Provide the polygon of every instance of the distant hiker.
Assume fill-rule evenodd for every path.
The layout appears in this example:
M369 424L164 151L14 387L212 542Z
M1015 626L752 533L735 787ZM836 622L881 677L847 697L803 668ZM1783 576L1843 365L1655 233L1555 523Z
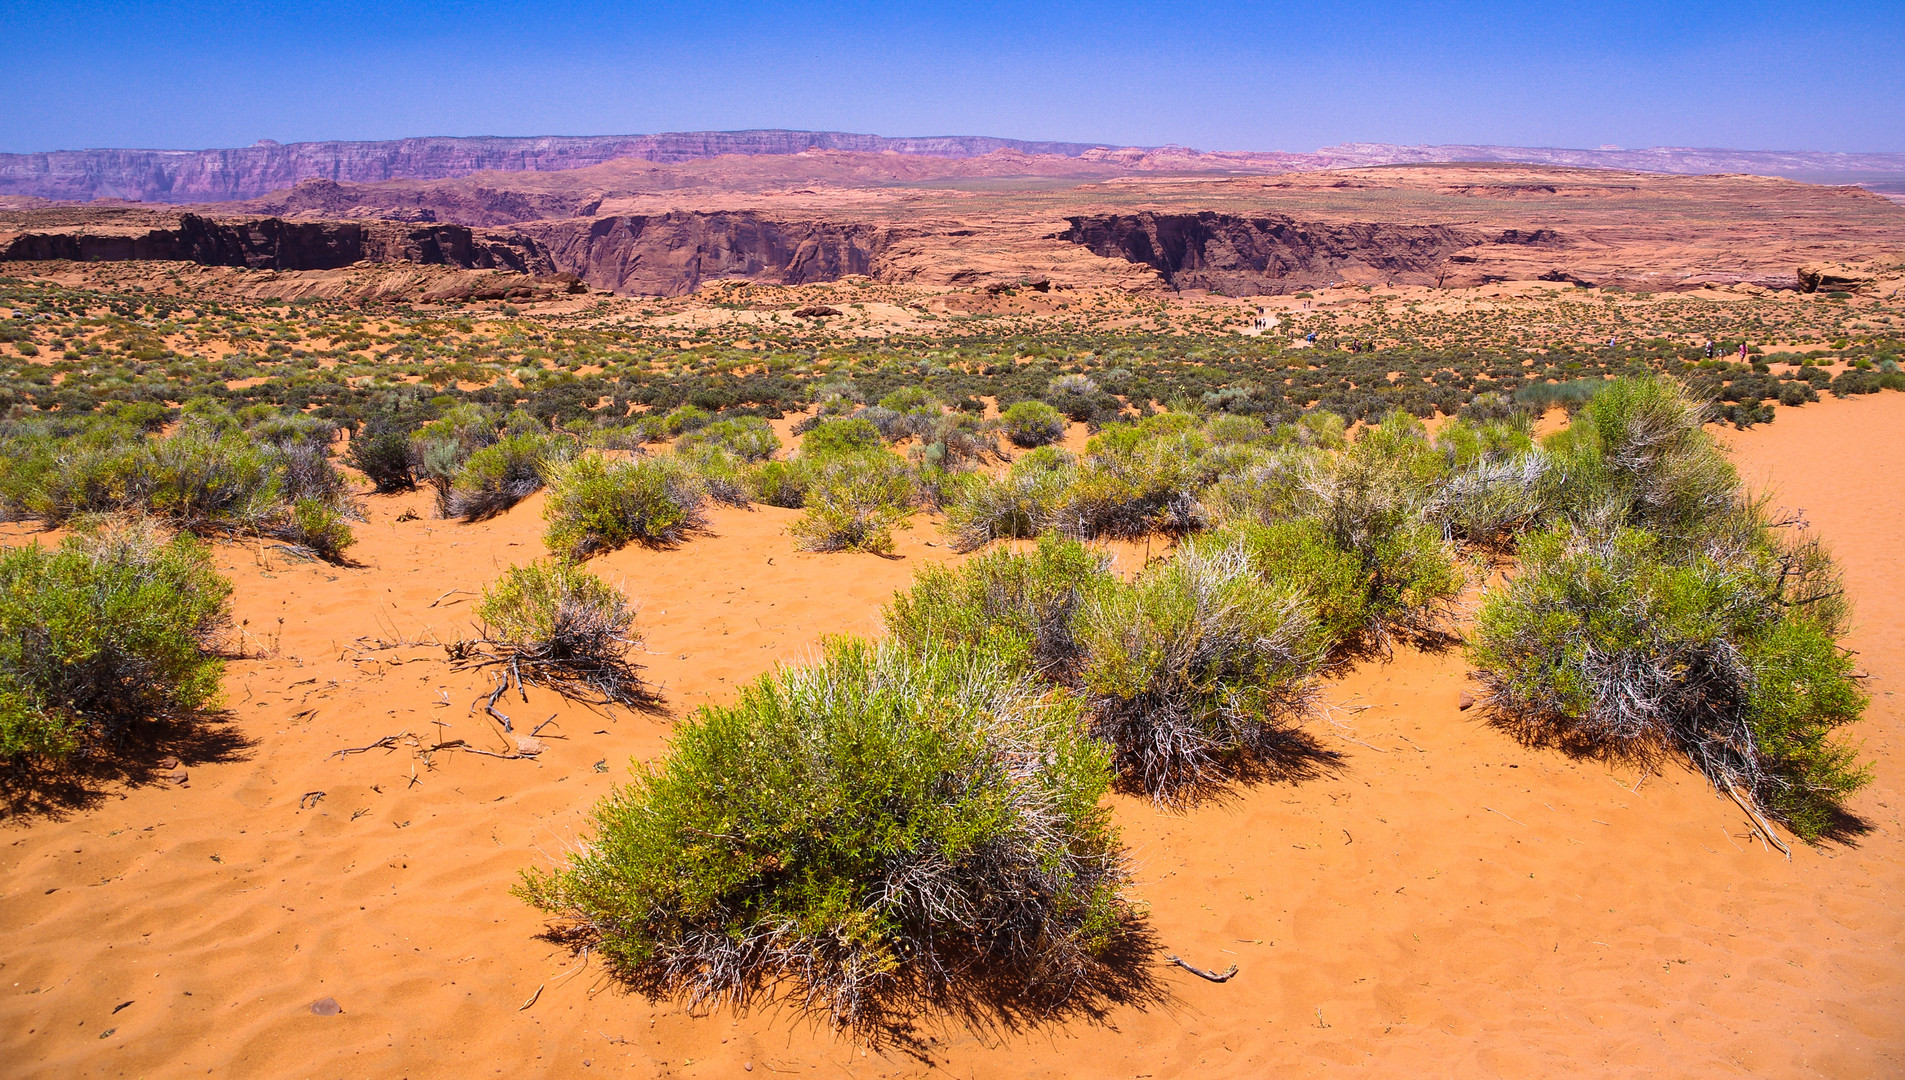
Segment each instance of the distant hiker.
M1707 359L1713 359L1715 355L1715 343L1709 339L1706 344L1705 353Z
M1317 338L1317 333L1313 331L1308 334L1306 341L1313 344Z
M1738 351L1741 363L1747 362L1748 352L1748 345L1743 341L1740 345Z
M1618 335L1611 335L1608 344L1609 348L1617 346L1618 340Z

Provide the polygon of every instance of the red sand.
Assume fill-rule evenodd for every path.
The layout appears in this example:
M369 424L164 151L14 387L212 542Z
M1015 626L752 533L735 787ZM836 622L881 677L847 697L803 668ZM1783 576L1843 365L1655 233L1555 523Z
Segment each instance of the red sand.
M484 526L393 519L424 499L374 499L354 570L291 562L235 544L219 550L250 632L271 644L284 618L280 656L230 665L229 703L250 746L238 760L188 765L191 782L118 790L59 819L12 820L0 834L0 1058L5 1076L737 1076L743 1074L1028 1076L1320 1075L1372 1064L1384 1075L1896 1075L1905 1070L1905 875L1899 805L1905 583L1888 547L1904 517L1905 394L1782 409L1774 426L1726 436L1750 482L1773 485L1835 545L1860 608L1852 644L1872 674L1873 707L1860 731L1877 778L1851 805L1873 830L1853 843L1797 848L1790 864L1752 838L1742 813L1681 767L1647 777L1522 748L1455 707L1465 671L1456 653L1364 664L1330 692L1340 711L1311 730L1343 758L1332 776L1260 787L1177 816L1122 798L1116 806L1162 946L1205 968L1240 967L1224 985L1161 967L1170 1003L1034 1029L984 1032L929 1022L926 1055L862 1049L782 1009L696 1016L628 994L537 936L543 921L506 891L520 868L555 857L630 761L662 751L667 718L595 715L542 694L502 704L523 731L554 713L539 759L507 761L442 751L427 765L409 749L329 756L401 731L510 748L469 705L484 681L450 671L435 646L339 655L357 637L452 638L466 626L471 596L503 566L541 554L538 501ZM719 511L712 535L671 552L621 551L594 564L641 601L649 671L678 715L837 632L874 633L878 605L922 563L952 557L926 522L903 534L899 557L795 555L782 531L792 512ZM314 1016L310 1003L329 996L343 1012Z

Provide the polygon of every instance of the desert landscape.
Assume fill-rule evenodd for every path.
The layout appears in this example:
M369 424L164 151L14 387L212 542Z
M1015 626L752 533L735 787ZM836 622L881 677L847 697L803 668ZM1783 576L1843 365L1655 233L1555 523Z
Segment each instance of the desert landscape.
M1905 1068L1905 711L1905 584L1892 548L1905 517L1905 205L1862 185L1899 157L1356 146L1299 155L784 131L614 138L276 145L215 152L80 151L0 159L0 974L0 1054L10 1076L1020 1076L1501 1075L1886 1076Z

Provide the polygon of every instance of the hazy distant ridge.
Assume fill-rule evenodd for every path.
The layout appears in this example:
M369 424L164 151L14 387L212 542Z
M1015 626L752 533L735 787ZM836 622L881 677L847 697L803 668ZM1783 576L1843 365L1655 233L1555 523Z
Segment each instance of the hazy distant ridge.
M1101 144L1026 141L982 136L887 137L855 133L755 130L614 136L434 137L379 141L338 141L279 144L267 141L241 148L198 150L98 149L0 155L0 195L72 200L119 198L172 203L203 203L255 198L311 178L360 183L446 179L483 171L554 171L585 167L624 157L671 163L728 154L777 155L815 149L968 158L999 151L1069 157L1125 152L1141 155L1163 150L1176 163L1219 170L1266 172L1447 161L1500 161L1687 174L1734 172L1851 182L1905 176L1905 154L1854 154L1687 148L1588 150L1467 145L1416 146L1364 143L1343 144L1309 153L1198 152L1172 148L1111 147Z

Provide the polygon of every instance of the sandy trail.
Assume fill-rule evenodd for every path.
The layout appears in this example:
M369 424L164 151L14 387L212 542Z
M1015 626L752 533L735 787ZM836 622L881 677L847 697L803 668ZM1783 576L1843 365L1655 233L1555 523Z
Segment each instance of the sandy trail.
M1905 828L1900 822L1903 579L1890 550L1904 518L1905 394L1782 409L1774 426L1726 436L1750 482L1775 487L1834 543L1860 607L1854 636L1875 695L1862 735L1877 778L1851 805L1872 830L1849 843L1797 848L1790 864L1752 839L1743 815L1683 768L1647 776L1525 749L1455 707L1465 674L1459 656L1410 653L1360 667L1330 690L1337 714L1311 731L1333 757L1312 779L1258 786L1176 816L1124 798L1116 806L1162 946L1203 967L1241 969L1221 986L1161 967L1170 1002L1034 1029L982 1031L927 1023L919 1050L864 1051L782 1010L697 1016L624 993L537 936L542 920L506 892L518 870L558 854L597 797L664 746L668 717L593 714L539 693L503 705L523 730L554 714L540 758L514 761L443 752L427 765L410 750L327 756L402 730L508 750L489 722L466 711L483 679L452 672L430 645L339 655L357 637L451 638L467 625L470 596L505 565L541 554L538 499L485 526L394 519L424 498L375 499L355 570L292 562L234 544L218 554L237 586L238 615L279 655L230 665L233 728L250 743L231 760L187 764L191 782L112 790L59 816L11 821L0 834L0 1058L10 1076L737 1076L742 1074L1031 1076L1324 1075L1349 1065L1408 1075L1895 1075L1905 1070ZM595 564L641 602L647 668L677 716L784 659L801 659L823 633L876 631L878 605L922 563L952 557L927 523L901 535L900 558L795 555L782 531L792 511L718 511L712 534L673 551L624 550ZM308 1005L327 996L344 1011L320 1017Z

